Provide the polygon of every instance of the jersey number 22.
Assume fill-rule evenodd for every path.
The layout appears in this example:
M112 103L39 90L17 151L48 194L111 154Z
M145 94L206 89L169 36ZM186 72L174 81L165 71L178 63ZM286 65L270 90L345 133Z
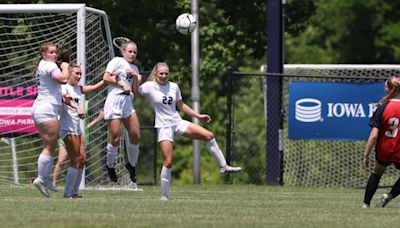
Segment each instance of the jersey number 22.
M173 100L173 98L168 96L163 96L163 101L162 99L163 104L166 104L171 105Z

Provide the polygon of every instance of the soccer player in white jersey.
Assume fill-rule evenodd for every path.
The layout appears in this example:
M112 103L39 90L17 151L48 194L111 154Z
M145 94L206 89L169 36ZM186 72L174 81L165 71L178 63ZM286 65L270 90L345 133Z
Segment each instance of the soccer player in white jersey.
M64 144L63 140L60 139L58 142L59 144L58 158L56 164L54 165L53 178L53 186L57 186L57 184L61 178L62 171L65 164L69 163L70 160ZM90 128L98 122L104 119L104 113L101 109L97 115L95 119L94 119L86 125L85 131L85 142L85 144L88 136L88 131L86 131L86 129Z
M81 98L82 93L87 94L94 92L100 89L104 86L104 81L102 80L94 85L85 85L83 86L78 84L82 75L81 67L75 64L71 64L69 67L69 78L67 84L61 86L62 90L63 101L64 103L61 110L60 119L60 136L63 140L65 144L65 147L70 159L70 167L68 168L64 193L64 198L81 198L78 192L86 159L86 153L84 136L82 134L79 120L84 118L84 112L80 106L84 102Z
M199 125L182 119L177 111L176 107L187 114L207 123L211 122L210 116L205 114L199 114L183 102L179 86L175 83L169 81L169 66L165 63L157 63L149 75L149 80L139 87L137 81L136 77L134 77L135 81L133 91L135 95L145 95L149 97L155 114L155 127L158 133L158 140L161 150L163 158L163 165L160 176L161 180L162 193L161 200L168 200L171 177L171 171L173 156L173 144L174 136L178 136L183 135L191 139L199 139L207 142L207 147L209 152L214 158L220 169L220 174L233 173L241 171L241 167L232 167L227 164L224 156L219 148L213 133Z
M137 44L128 39L122 41L121 46L115 45L120 49L122 57L114 57L108 64L104 74L103 79L108 85L108 93L104 107L104 118L107 122L108 127L110 134L110 140L107 146L106 164L110 179L115 184L118 180L114 166L117 150L120 145L121 129L121 122L122 122L129 136L129 143L127 143L127 152L129 161L125 166L129 171L133 189L138 191L136 176L136 165L138 158L139 151L140 129L138 118L132 103L133 99L132 89L133 81L132 77L135 76L140 84L141 78L138 67L131 63L136 59L137 53Z
M42 151L38 159L38 177L32 182L44 196L49 197L48 189L56 191L56 188L52 185L51 174L53 160L53 156L59 137L59 126L58 117L62 105L61 88L61 84L66 84L68 77L68 63L62 62L59 68L56 64L57 55L56 50L56 46L52 43L46 42L39 47L40 57L37 62L35 72L38 89L38 94L32 108L32 118L34 121L42 141L43 147Z

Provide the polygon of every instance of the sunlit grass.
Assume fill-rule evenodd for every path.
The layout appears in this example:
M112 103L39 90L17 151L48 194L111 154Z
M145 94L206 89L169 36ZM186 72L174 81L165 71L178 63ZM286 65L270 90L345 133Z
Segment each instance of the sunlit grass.
M108 190L84 190L80 193L85 197L81 199L62 199L62 190L48 198L43 197L34 187L20 187L0 186L0 227L397 227L400 214L400 204L395 200L385 208L379 208L361 209L364 190L356 189L304 188L294 187L244 186L228 185L208 186L181 186L172 188L170 200L166 202L160 200L160 186L144 186L144 192L139 192ZM377 192L375 201L387 189L381 189Z

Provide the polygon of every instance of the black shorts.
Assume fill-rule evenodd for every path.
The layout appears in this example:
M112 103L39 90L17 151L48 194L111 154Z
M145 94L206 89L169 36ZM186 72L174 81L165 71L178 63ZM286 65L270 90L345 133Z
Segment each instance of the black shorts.
M395 163L391 162L381 161L377 159L376 160L377 162L382 165L388 167L386 166L391 166L389 165L394 164L395 168L400 170L400 163Z

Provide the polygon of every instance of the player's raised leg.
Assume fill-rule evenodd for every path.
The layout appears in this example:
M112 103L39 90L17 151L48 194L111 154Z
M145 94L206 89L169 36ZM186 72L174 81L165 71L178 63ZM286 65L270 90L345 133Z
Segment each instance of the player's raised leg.
M201 126L194 123L189 123L189 124L186 129L184 135L192 139L199 139L207 142L207 147L210 154L213 157L220 168L220 175L224 175L228 173L234 173L239 172L243 169L240 167L234 167L227 165L225 158L217 143L215 138L214 137L213 133L206 129Z

